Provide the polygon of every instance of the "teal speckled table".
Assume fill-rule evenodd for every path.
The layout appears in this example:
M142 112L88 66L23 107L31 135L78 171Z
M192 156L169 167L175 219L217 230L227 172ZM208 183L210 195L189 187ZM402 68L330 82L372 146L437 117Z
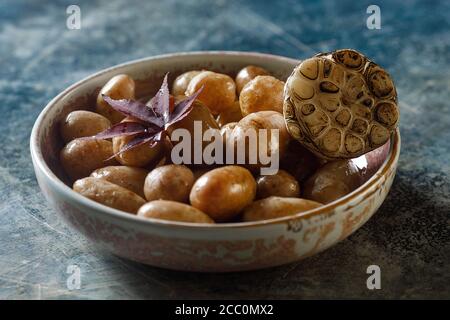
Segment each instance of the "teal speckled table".
M0 3L0 108L1 112L0 193L0 298L76 298L85 299L108 298L170 298L450 298L450 9L448 1L326 1L227 1L223 0L175 1L75 1L81 10L81 30L69 30L66 26L66 7L74 1L21 1L7 0ZM101 251L63 223L45 201L37 186L30 159L28 142L31 128L38 114L49 100L64 88L97 70L133 59L169 52L199 50L240 50L265 52L303 59L317 52L343 47L355 47L389 70L397 85L401 109L402 152L397 177L387 200L371 220L347 240L318 255L294 264L255 272L228 274L193 274L162 270L126 261ZM373 264L381 266L381 290L368 290L366 268ZM367 29L367 8L370 4L377 4L381 10L381 29ZM67 267L77 265L81 271L81 288L69 291Z

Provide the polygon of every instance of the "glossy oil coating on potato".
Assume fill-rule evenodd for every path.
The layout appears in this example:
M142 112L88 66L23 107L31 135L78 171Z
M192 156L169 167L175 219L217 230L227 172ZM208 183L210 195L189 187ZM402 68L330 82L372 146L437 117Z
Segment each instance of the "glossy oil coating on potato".
M239 93L240 93L246 84L255 78L255 77L265 75L269 75L268 71L260 67L250 65L240 70L237 75L235 79L236 86L238 94Z
M305 198L311 199L326 204L346 195L358 187L360 184L359 168L350 160L340 160L329 162L317 170L313 176L312 176L305 182L303 194Z
M77 110L69 113L61 123L60 127L60 131L63 141L67 143L77 138L92 136L103 131L107 129L111 126L111 122L106 118L98 113L82 110Z
M95 140L75 139L67 144L60 152L60 161L67 175L73 180L79 179L88 176L93 171L105 166L118 164L114 158L107 161L105 161L113 156L113 150L111 141L101 140Z
M320 207L322 204L314 201L297 198L275 197L269 197L264 199L253 202L253 203L244 209L243 216L243 221L257 221L278 218L292 215Z
M239 101L235 101L232 107L220 113L218 117L217 118L217 122L221 127L227 124L232 122L236 122L240 121L243 117L241 110Z
M272 175L261 176L256 179L257 185L257 198L259 199L266 198L270 196L287 197L300 197L300 186L297 180L291 175L283 170L279 170L276 174Z
M148 170L136 167L124 166L108 166L103 168L98 169L92 172L90 176L96 178L103 179L132 191L140 196L144 198L144 182L146 177L148 173Z
M227 75L208 71L202 71L191 80L184 95L189 96L193 94L203 86L203 90L198 97L198 100L202 101L211 112L213 115L217 115L222 112L223 112L232 107L236 98L236 88L233 79Z
M97 98L96 108L96 112L104 116L110 120L114 124L119 122L126 117L125 115L115 110L109 106L109 104L104 101L102 95L106 95L113 99L135 99L135 83L133 79L127 75L122 74L114 77L109 80L102 88Z
M156 200L147 203L141 207L138 211L137 215L141 217L183 222L200 223L206 223L210 224L215 223L209 216L197 209L189 205L173 201L161 200Z
M283 114L283 98L284 82L281 81L271 76L258 76L247 83L240 94L239 99L242 115L245 116L254 112L271 110L269 111L276 111Z
M152 170L146 177L144 187L144 192L145 196L148 201L157 200L169 200L181 202L188 202L189 194L194 183L194 176L192 171L184 165L178 165L172 164L159 167Z
M175 96L179 96L184 95L191 80L202 71L197 70L193 70L184 73L180 75L174 80L172 88L172 94Z
M76 181L73 186L74 191L90 199L107 206L113 208L134 214L145 202L145 200L133 192L127 189L105 180L91 177L87 177Z
M348 194L360 186L370 178L380 167L386 158L389 151L389 143L386 143L385 145L357 158L351 159L332 161L325 164L316 171L310 178L305 181L303 193L304 197L326 204L338 199Z
M209 171L198 179L192 188L190 195L190 201L192 206L204 212L214 220L218 222L228 221L238 215L242 209L252 202L256 193L256 183L252 175L247 169L237 166L226 166Z

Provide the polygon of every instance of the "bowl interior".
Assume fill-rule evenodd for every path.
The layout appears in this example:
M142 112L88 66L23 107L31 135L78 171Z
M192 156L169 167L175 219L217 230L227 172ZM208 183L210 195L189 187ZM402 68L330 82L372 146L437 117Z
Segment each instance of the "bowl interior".
M65 90L51 101L42 112L34 126L31 139L32 150L37 161L42 161L45 169L50 169L50 175L55 175L54 179L59 179L69 186L71 185L59 162L59 153L64 145L59 133L59 124L69 112L76 110L92 110L95 105L97 95L101 87L114 75L125 73L134 78L136 83L136 98L143 98L153 95L159 88L165 74L169 71L169 86L177 76L185 71L206 69L228 74L234 78L237 72L242 68L248 65L257 65L266 69L276 77L285 81L299 61L284 57L255 53L233 52L194 52L192 53L183 53L158 56L130 62L107 69L94 74L82 80ZM105 207L106 211L117 210Z

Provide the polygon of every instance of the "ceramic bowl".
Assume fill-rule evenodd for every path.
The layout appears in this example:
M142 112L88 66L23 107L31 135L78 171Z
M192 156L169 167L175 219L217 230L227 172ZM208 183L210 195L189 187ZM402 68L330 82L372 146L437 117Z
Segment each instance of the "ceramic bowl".
M94 105L96 96L100 88L114 75L125 73L136 79L138 97L155 93L159 86L165 73L170 71L170 82L181 72L194 69L207 69L234 75L241 68L250 64L262 66L284 81L300 61L284 57L265 54L238 52L191 52L151 57L122 64L96 73L72 85L57 96L46 106L37 119L32 131L30 144L33 163L39 186L52 207L70 224L96 244L119 256L153 266L178 270L208 272L224 272L248 270L270 267L289 263L315 254L326 249L349 236L364 224L376 211L384 200L394 179L400 148L400 138L398 130L393 134L386 160L376 173L363 185L346 196L319 208L287 217L257 222L216 224L208 225L145 219L99 204L74 192L67 184L58 159L59 152L63 146L58 133L58 124L70 111L87 108Z

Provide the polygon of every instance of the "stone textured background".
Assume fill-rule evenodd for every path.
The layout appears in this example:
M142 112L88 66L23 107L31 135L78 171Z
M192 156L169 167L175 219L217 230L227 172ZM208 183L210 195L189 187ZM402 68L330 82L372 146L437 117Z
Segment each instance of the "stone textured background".
M450 3L446 1L316 1L312 2L282 1L270 4L262 1L201 0L197 1L25 1L7 0L0 3L0 145L0 298L82 298L237 298L450 298L450 93ZM365 53L390 71L397 85L401 108L402 151L398 174L388 199L374 217L350 238L321 254L294 264L262 271L231 274L193 274L161 270L126 261L95 249L93 245L62 223L44 199L36 183L29 153L29 134L34 121L47 102L65 87L96 71L128 60L164 53L195 50L241 50L267 52L303 59L317 52L344 47L355 48ZM74 2L82 8L82 30L66 29L66 7ZM372 264L380 265L382 272L382 290L366 290L366 267ZM79 265L82 271L82 288L69 292L66 287L66 267L71 264ZM381 6L382 30L366 29L366 8L370 3Z

